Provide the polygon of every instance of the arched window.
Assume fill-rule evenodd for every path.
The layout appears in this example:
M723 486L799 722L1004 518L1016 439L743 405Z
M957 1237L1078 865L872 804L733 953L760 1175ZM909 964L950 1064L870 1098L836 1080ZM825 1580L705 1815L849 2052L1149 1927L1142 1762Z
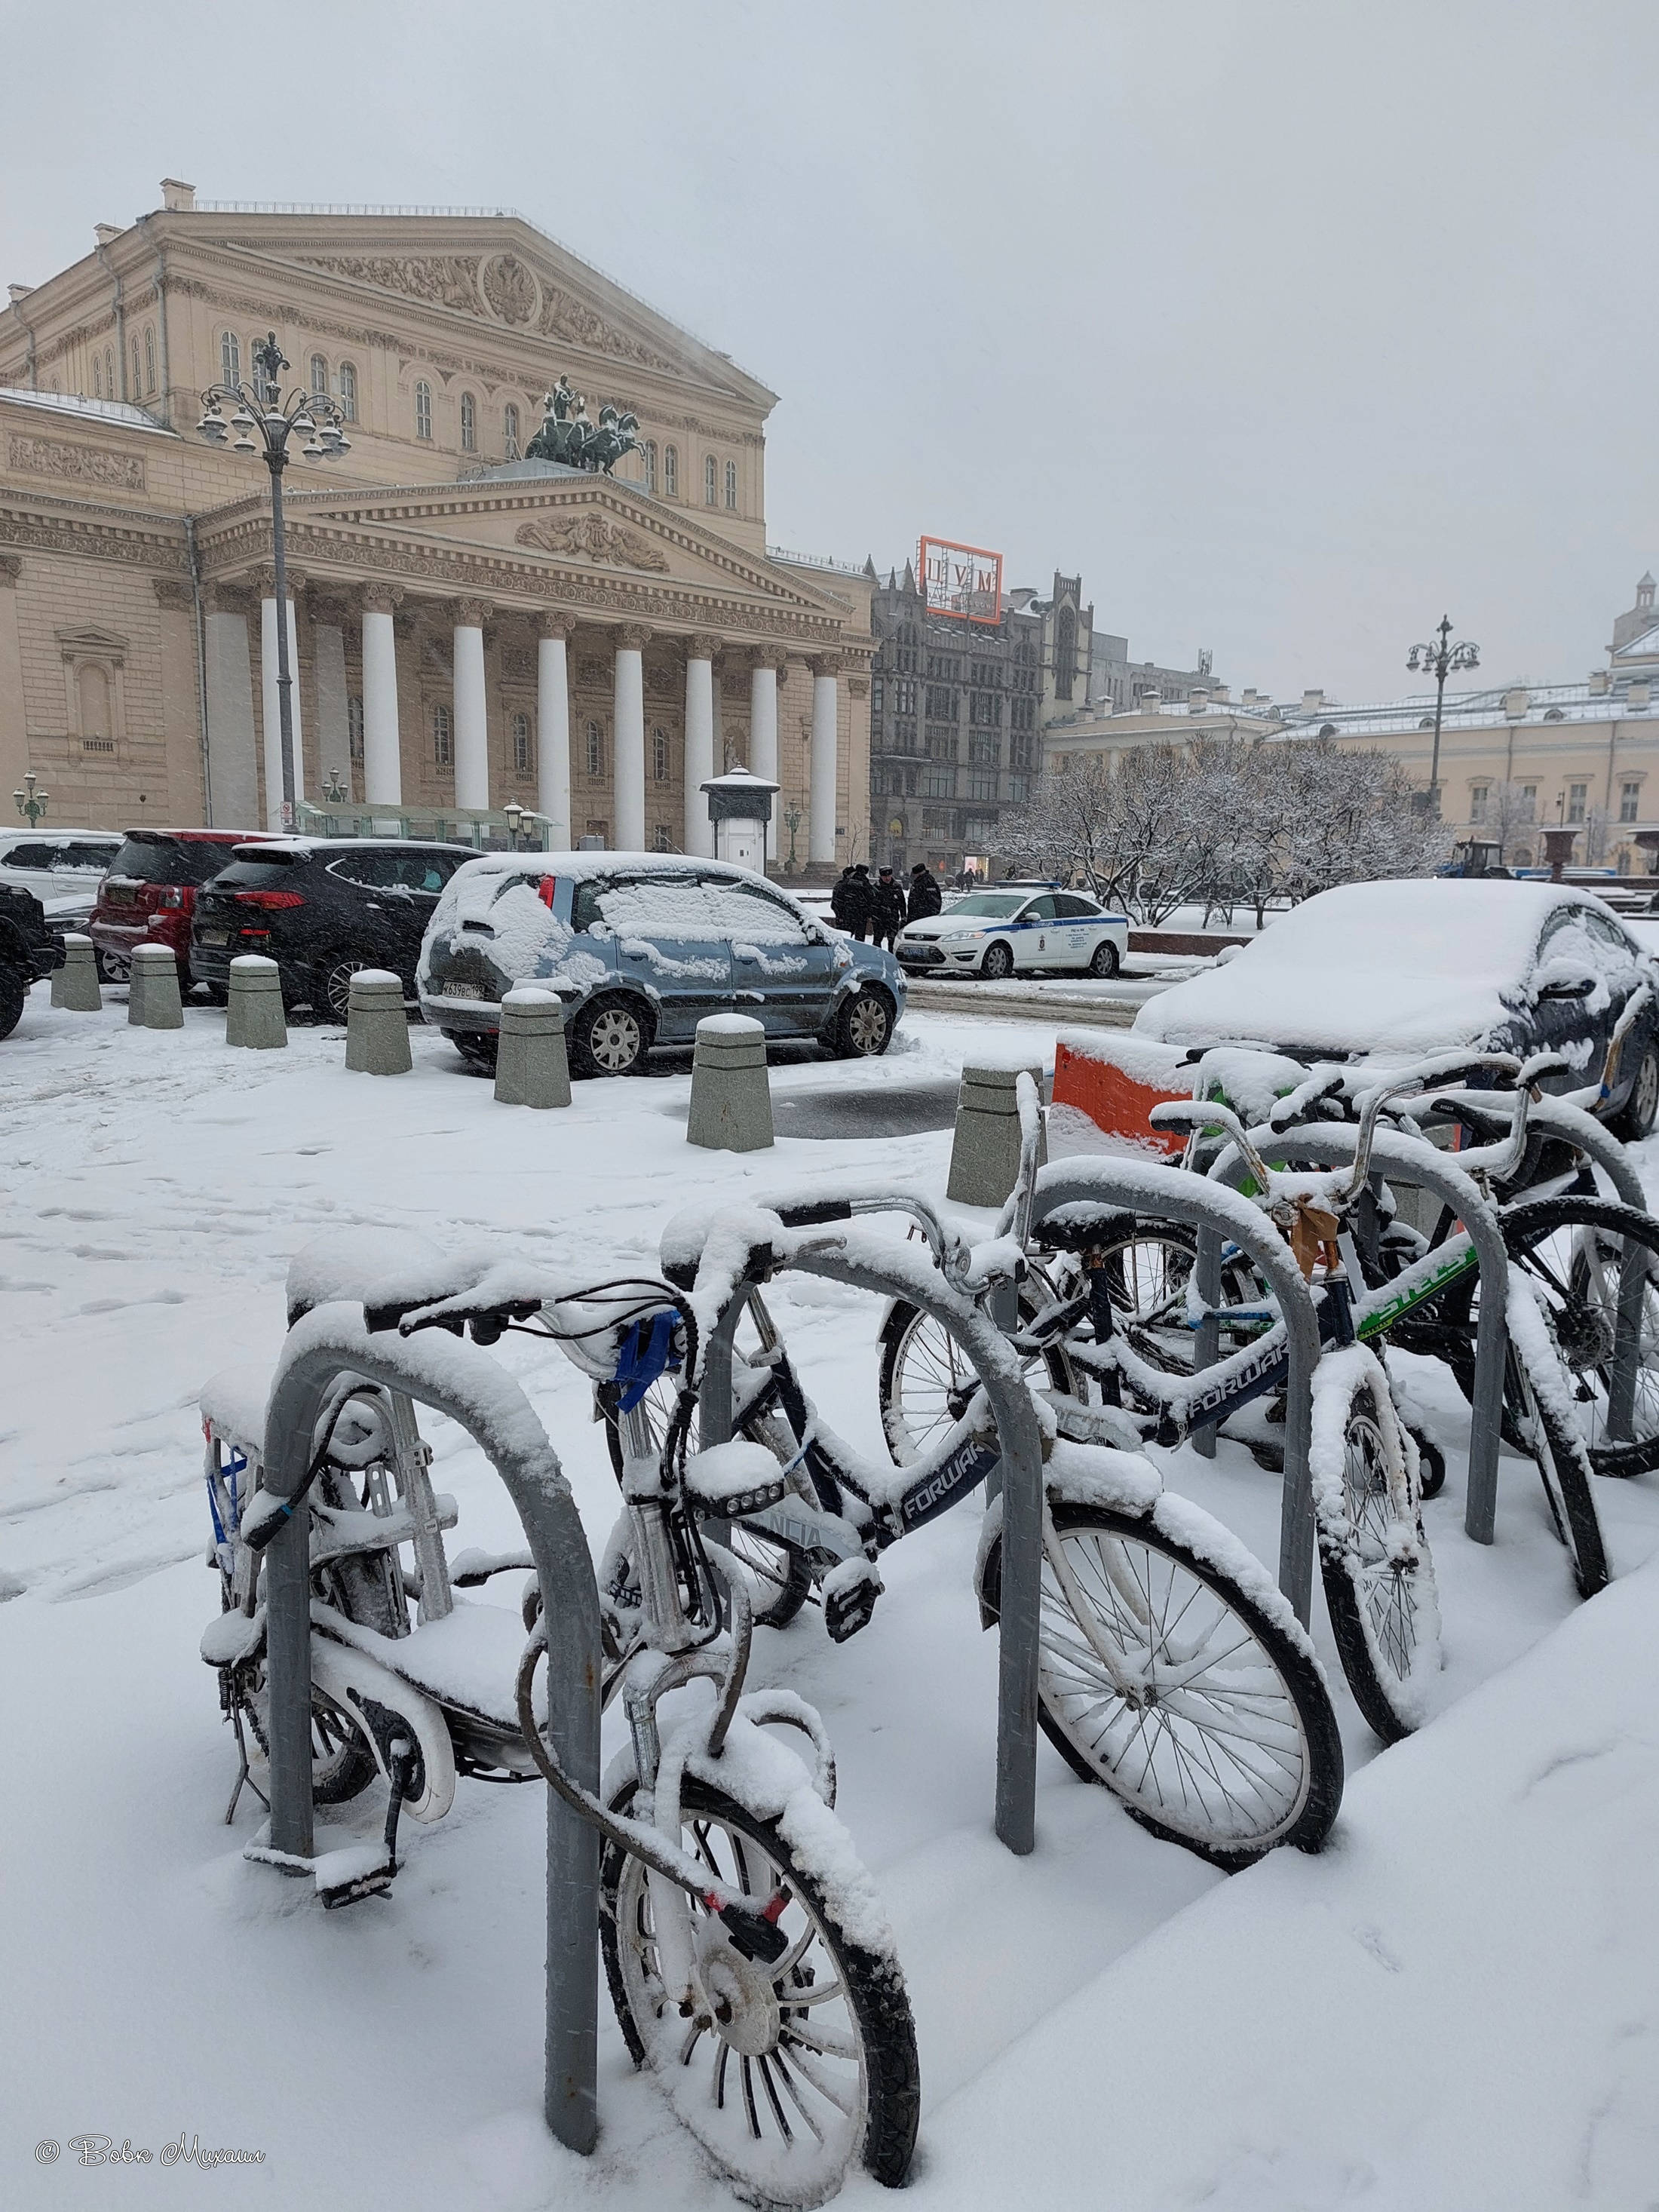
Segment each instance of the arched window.
M145 387L146 392L154 392L156 382L155 371L155 334L152 327L147 326L144 332Z
M659 783L666 783L670 778L670 744L667 732L659 726L653 732L653 779Z
M476 400L471 392L461 394L459 410L461 446L463 450L470 453L477 450L477 416Z
M526 775L532 772L534 764L532 744L530 719L527 714L520 711L510 718L514 771L520 775Z
M105 355L106 376L108 397L112 400L118 398L118 390L114 353L112 348L106 348Z
M102 400L103 395L101 361L94 351L92 365L93 371L94 395L95 399Z
M503 422L503 433L506 458L510 461L520 458L520 410L515 404L509 403L504 407Z
M434 706L432 721L434 764L441 768L447 768L453 765L453 720L450 708L447 704L440 703Z
M717 504L717 463L714 456L711 454L706 457L704 470L704 501L706 506L712 507Z
M672 443L665 446L663 457L664 467L663 488L665 495L672 499L678 498L678 458L677 447Z
M420 439L430 441L432 434L432 396L430 385L423 380L416 382L414 393L416 435Z
M357 375L354 366L349 362L342 362L339 370L339 396L345 421L355 422L357 419Z
M645 489L654 495L658 488L658 449L655 441L647 441L642 449Z
M144 388L141 380L139 346L138 339L136 335L131 341L131 396L136 399Z
M736 462L728 459L725 466L725 504L727 510L736 511L738 505L738 474Z
M596 779L602 777L604 772L603 740L600 725L597 720L590 720L586 727L586 757L587 773L590 778Z
M325 396L328 393L329 385L328 368L325 357L320 354L313 354L309 360L310 388L314 396Z
M1076 618L1074 611L1068 605L1063 605L1057 617L1054 654L1054 693L1057 699L1069 701L1073 698L1077 662Z

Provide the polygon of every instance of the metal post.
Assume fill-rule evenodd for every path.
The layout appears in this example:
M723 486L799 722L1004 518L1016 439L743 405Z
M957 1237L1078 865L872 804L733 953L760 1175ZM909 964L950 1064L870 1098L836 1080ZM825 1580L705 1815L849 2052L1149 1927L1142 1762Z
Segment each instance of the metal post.
M1201 1227L1197 1231L1194 1287L1206 1312L1197 1330L1194 1351L1194 1369L1202 1370L1215 1364L1219 1354L1220 1325L1217 1311L1221 1294L1221 1235L1214 1230ZM1202 1457L1212 1460L1217 1451L1218 1424L1208 1423L1194 1431L1190 1440L1195 1451Z
M285 564L285 528L281 486L282 473L286 463L286 447L270 447L266 456L271 480L275 587L276 601L277 680L283 787L283 822L285 830L295 827L295 790L291 696L292 678L289 654L288 603Z

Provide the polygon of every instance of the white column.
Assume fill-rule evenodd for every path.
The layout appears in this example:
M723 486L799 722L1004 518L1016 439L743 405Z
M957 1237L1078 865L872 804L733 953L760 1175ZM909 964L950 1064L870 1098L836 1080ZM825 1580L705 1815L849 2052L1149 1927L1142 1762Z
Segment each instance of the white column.
M546 613L541 617L538 658L538 810L547 819L547 838L551 849L568 850L574 848L570 809L569 704L567 641L573 625L570 617Z
M781 663L779 658L763 656L758 659L751 676L750 738L749 767L753 774L775 783L778 781L777 683ZM767 830L767 858L775 858L776 825L775 817Z
M457 601L453 639L453 661L455 802L458 809L486 811L490 805L483 625L490 609L477 599Z
M353 787L343 629L337 622L318 621L319 610L313 606L313 642L320 786L325 787L331 775L337 775L348 794Z
M810 863L833 863L836 858L836 819L837 793L837 728L838 709L837 663L833 656L822 656L812 662L813 687L810 769L808 856Z
M708 858L714 855L713 827L708 816L707 797L700 787L716 775L713 660L718 641L699 634L688 640L686 665L684 846L686 853Z
M210 827L247 830L258 823L257 758L247 616L240 607L226 608L211 599L205 621L205 676L210 777L212 805Z
M283 791L278 659L277 612L273 585L271 594L261 599L262 708L265 777L265 811L267 830L280 832L286 827L283 817ZM295 611L291 596L286 603L295 800L304 798L303 757Z
M392 609L401 594L393 591L372 587L364 593L362 623L364 798L368 804L401 811L401 759L395 635Z
M617 850L640 851L645 848L645 738L643 696L642 650L651 634L643 625L623 625L615 655L614 727L614 838Z

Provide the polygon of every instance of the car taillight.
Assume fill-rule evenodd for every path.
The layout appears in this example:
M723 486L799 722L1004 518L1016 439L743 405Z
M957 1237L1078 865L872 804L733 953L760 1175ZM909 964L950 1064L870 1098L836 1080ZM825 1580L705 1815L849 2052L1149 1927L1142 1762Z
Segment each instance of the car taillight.
M244 890L235 894L236 902L269 910L298 908L306 902L303 895L295 892L277 890Z
M188 887L170 886L163 889L156 903L159 909L188 909L193 903L193 891Z
M541 878L538 886L538 896L542 902L550 909L553 908L557 887L557 878L550 876Z

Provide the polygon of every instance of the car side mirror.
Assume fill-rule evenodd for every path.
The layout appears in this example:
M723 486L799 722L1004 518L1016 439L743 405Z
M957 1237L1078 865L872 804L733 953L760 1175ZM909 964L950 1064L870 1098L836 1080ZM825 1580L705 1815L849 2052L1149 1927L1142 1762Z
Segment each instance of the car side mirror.
M1580 1000L1589 998L1595 988L1594 980L1583 975L1555 980L1541 986L1536 994L1539 1000Z

